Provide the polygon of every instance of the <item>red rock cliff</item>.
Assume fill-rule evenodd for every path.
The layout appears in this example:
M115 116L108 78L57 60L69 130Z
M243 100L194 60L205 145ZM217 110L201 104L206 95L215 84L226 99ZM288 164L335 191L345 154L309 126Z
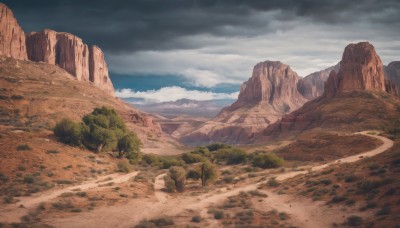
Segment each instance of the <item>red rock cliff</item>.
M71 34L58 32L50 30L42 30L44 31L30 33L27 37L27 47L29 59L33 61L40 61L57 65L76 77L80 81L92 82L98 87L105 91L114 97L114 89L111 81L109 77L107 65L105 61L104 55L100 48L93 46L89 48L80 38Z
M19 25L12 12L7 6L0 2L0 55L10 57L21 60L26 60L27 58L26 46L25 33Z
M385 80L383 66L380 58L375 51L374 46L367 42L362 42L355 44L350 44L345 48L337 75L330 74L333 78L326 82L325 88L328 92L324 96L334 96L334 95L356 90L367 91L387 91L388 84Z

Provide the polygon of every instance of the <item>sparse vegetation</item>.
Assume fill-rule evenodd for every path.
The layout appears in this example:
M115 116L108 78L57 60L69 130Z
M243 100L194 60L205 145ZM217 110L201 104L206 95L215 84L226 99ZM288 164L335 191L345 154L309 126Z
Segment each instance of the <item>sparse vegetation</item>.
M132 168L131 164L129 164L129 162L125 160L121 161L120 160L117 164L118 170L119 172L123 172L127 173L131 172Z
M16 147L17 151L19 151L32 150L32 148L27 144L21 144Z
M169 169L168 176L173 180L175 187L175 189L179 192L183 192L185 188L186 174L185 170L182 167L174 166Z
M252 156L252 162L253 166L265 169L272 168L277 168L283 165L284 164L284 160L273 153L266 153L258 151L259 152L255 152Z

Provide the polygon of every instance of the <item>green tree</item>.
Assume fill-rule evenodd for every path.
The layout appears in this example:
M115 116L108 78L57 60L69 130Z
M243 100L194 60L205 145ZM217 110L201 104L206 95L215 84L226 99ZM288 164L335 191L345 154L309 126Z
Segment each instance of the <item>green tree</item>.
M66 144L74 145L78 146L82 144L81 143L82 129L80 124L66 118L61 120L61 121L57 123L53 130L55 136L62 142Z
M127 133L129 134L124 135L118 142L117 148L119 153L117 157L122 158L125 154L125 157L129 159L132 163L138 161L140 158L140 141L136 135L137 134L131 133Z
M170 177L175 183L175 187L178 192L183 192L185 187L186 177L186 173L184 169L184 168L178 166L174 166L169 169L169 173L168 174Z
M246 152L240 149L235 148L231 148L229 149L221 149L216 152L215 156L217 160L225 160L228 165L244 163L247 161L248 154L247 156Z
M210 162L209 161L205 161L199 165L200 174L200 178L202 183L202 186L206 186L209 181L215 179L217 176L217 172L214 165Z
M112 150L116 148L120 139L126 135L126 128L122 118L118 116L115 110L103 107L101 108L95 108L93 112L83 117L84 130L83 137L83 141L86 146L95 150L98 152L108 149Z
M182 156L182 160L186 162L185 163L189 164L196 163L200 162L204 160L203 156L199 154L189 153L184 153Z

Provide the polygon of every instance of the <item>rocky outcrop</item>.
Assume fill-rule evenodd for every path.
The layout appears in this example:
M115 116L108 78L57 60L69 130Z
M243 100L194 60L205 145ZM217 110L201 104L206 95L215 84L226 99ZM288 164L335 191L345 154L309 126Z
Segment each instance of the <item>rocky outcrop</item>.
M12 12L7 6L0 2L0 55L10 57L21 60L26 60L27 58L26 44L25 33L19 25Z
M382 61L371 44L367 42L361 42L357 44L349 44L345 49L340 64L340 68L337 74L331 74L332 79L329 78L324 88L329 91L323 95L329 97L335 96L337 94L342 94L348 92L357 91L387 92L397 96L397 90L395 85L389 81L385 79L384 71Z
M89 47L78 37L68 33L52 31L47 29L40 32L31 32L27 37L19 25L12 12L9 8L0 2L0 55L10 57L21 60L28 60L39 62L43 62L59 66L64 69L72 75L79 81L93 82L94 85L100 88L112 96L114 96L114 89L111 81L109 77L107 65L102 50L96 46Z
M102 50L96 46L91 46L90 48L78 37L68 33L58 32L46 29L40 32L32 32L27 37L27 47L29 60L58 65L77 78L77 80L82 81L92 82L95 85L114 97L114 89L111 81L109 77L107 65Z
M310 100L312 100L320 96L324 93L324 84L327 80L331 71L333 71L338 72L339 68L339 63L334 66L327 68L327 69L312 73L303 78L299 80L298 87L299 92L306 98Z
M384 66L384 68L385 78L396 85L396 89L399 89L400 87L400 61L394 61L390 63L389 62L388 66Z
M297 89L297 84L300 78L289 66L277 61L265 61L258 64L254 67L252 77L246 82L242 84L240 93L237 101L230 106L222 110L216 117L199 128L181 137L182 142L189 144L198 143L202 144L213 142L238 143L244 144L252 142L256 134L265 129L268 125L277 121L286 113L292 112L302 106L307 100L301 95Z
M277 112L285 113L296 109L306 102L306 99L301 95L297 89L297 84L300 78L289 66L278 61L265 61L254 66L252 77L247 82L242 85L238 100L227 110L233 110L244 105L253 104L261 102L264 102Z
M264 135L273 136L280 135L285 132L294 132L323 127L328 128L356 130L365 129L370 129L371 127L380 127L383 121L390 121L389 115L397 112L394 108L392 102L398 102L398 98L387 94L398 95L397 87L392 83L384 78L384 72L382 63L373 46L365 41L357 44L350 44L345 48L338 73L332 70L325 84L323 96L307 103L301 108L285 116L279 121L271 125L264 131ZM390 102L386 101L390 97Z
M109 77L108 70L104 55L101 49L96 46L91 46L89 50L89 80L91 81L98 87L105 91L114 96L114 88L112 83Z

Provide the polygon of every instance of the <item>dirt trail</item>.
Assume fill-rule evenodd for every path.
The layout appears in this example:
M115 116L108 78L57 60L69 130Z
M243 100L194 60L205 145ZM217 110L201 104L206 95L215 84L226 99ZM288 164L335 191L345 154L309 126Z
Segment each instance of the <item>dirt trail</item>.
M27 211L32 208L43 202L46 202L55 198L59 196L64 193L70 192L77 189L81 191L92 189L101 187L98 185L106 185L110 183L116 184L125 182L134 177L140 172L136 171L127 174L115 173L108 175L99 177L95 179L90 181L86 181L78 185L71 186L59 189L53 189L35 194L31 196L23 197L14 197L20 201L12 205L8 205L0 210L0 217L4 219L0 220L3 222L19 222L20 217L26 214ZM103 186L102 188L110 187L108 186Z
M100 224L105 227L131 227L143 219L149 218L160 215L174 216L188 209L194 210L198 210L203 217L207 212L207 207L213 204L219 204L228 197L235 195L242 191L248 191L257 189L259 185L266 182L261 182L231 189L222 188L199 196L186 196L172 197L161 191L164 184L163 178L165 173L156 177L154 185L155 193L158 202L152 202L145 198L133 200L124 205L120 205L97 208L91 212L83 212L78 215L61 218L54 218L44 219L44 222L57 227L71 227L71 223L76 227L96 227ZM348 216L349 211L344 212L337 208L331 208L323 207L320 203L305 199L287 195L278 195L271 191L267 190L262 190L269 196L263 200L266 208L273 208L279 211L283 211L289 214L294 222L300 227L330 227L332 223L342 221L344 217ZM360 132L362 134L382 140L383 144L374 150L341 159L340 162L354 162L364 158L376 155L385 151L393 146L393 141L383 137L374 135L370 135L365 132ZM282 181L308 171L303 171L299 172L289 172L276 175L277 179ZM339 161L337 160L327 164L310 167L314 171L320 170ZM208 221L212 224L208 227L216 227L215 221ZM77 185L70 189L78 188ZM43 196L46 200L49 196ZM114 178L113 182L116 182Z

